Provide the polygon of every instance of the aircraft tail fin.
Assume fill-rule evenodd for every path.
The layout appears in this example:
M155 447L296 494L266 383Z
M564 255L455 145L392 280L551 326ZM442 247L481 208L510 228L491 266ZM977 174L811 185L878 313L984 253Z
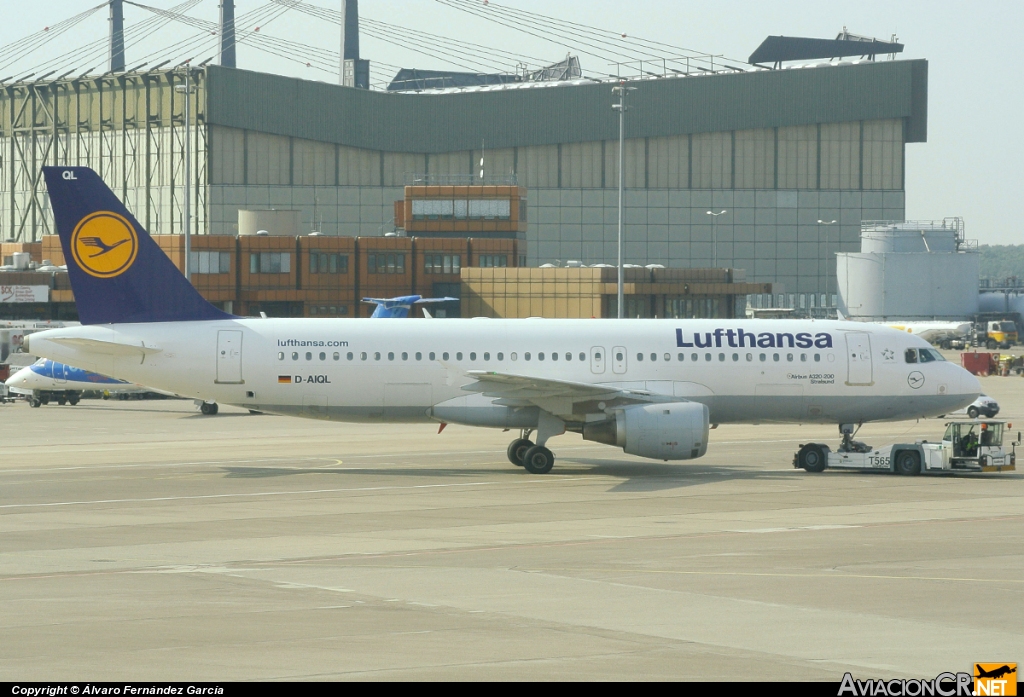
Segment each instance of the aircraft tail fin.
M43 171L80 319L83 324L94 324L228 319L234 316L217 309L204 299L109 188L92 169L84 167L44 167Z

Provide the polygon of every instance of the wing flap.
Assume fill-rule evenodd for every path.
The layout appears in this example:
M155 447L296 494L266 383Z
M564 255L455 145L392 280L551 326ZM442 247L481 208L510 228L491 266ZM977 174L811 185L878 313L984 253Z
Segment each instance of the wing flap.
M536 406L559 417L579 417L588 413L600 412L607 409L641 403L689 401L684 398L652 393L646 390L625 389L612 386L488 371L468 371L465 375L477 381L461 387L464 391L480 393L487 397L495 398L495 403L511 407Z

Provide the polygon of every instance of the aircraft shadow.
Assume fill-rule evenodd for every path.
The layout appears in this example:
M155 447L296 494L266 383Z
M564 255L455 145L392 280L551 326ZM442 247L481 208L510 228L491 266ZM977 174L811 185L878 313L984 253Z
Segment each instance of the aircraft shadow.
M762 472L736 469L725 466L701 466L630 462L611 460L588 460L565 458L559 461L566 467L560 470L556 468L554 475L566 475L574 477L609 477L623 480L611 487L610 492L649 492L696 486L724 480L779 480L789 476L778 472ZM322 467L229 466L221 468L228 478L259 479L313 474L324 475L346 475L406 478L463 478L467 476L492 477L498 474L519 474L530 477L546 475L532 475L524 470L504 469L499 465L492 468L408 468L370 467L354 468Z
M725 465L691 464L674 464L647 462L635 462L606 459L601 460L587 459L563 458L561 462L587 467L581 474L618 478L623 480L609 491L616 492L647 492L673 489L706 484L719 481L734 480L778 480L789 477L788 473L756 471L733 468Z

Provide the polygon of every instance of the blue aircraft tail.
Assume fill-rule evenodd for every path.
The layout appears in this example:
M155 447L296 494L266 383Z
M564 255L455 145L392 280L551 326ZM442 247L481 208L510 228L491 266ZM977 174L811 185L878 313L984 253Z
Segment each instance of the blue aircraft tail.
M383 299L379 298L362 298L363 302L377 305L370 318L407 318L412 305L420 303L438 303L455 301L459 299L451 297L435 298L424 298L418 295L410 295Z
M94 324L228 319L234 317L216 308L204 299L94 171L85 167L44 167L43 172L80 319L83 324Z

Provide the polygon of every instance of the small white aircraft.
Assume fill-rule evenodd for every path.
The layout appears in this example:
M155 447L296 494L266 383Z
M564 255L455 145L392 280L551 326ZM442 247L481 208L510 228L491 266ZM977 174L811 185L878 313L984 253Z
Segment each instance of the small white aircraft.
M82 167L44 167L50 199L83 326L39 332L28 337L31 352L95 372L185 395L271 413L372 424L384 421L435 422L522 430L507 450L510 461L536 474L550 471L555 460L547 441L568 430L586 439L619 447L628 453L661 460L687 460L706 454L710 424L771 422L852 424L940 415L970 404L981 391L977 378L946 360L921 338L885 327L841 321L700 319L688 320L551 320L439 319L423 322L375 322L356 319L248 319L225 314L205 301L93 171Z
M99 391L128 394L148 392L148 388L63 364L46 358L42 358L29 366L24 367L8 378L5 384L12 393L26 395L31 406L38 407L53 401L61 405L67 404L77 405L84 391Z

